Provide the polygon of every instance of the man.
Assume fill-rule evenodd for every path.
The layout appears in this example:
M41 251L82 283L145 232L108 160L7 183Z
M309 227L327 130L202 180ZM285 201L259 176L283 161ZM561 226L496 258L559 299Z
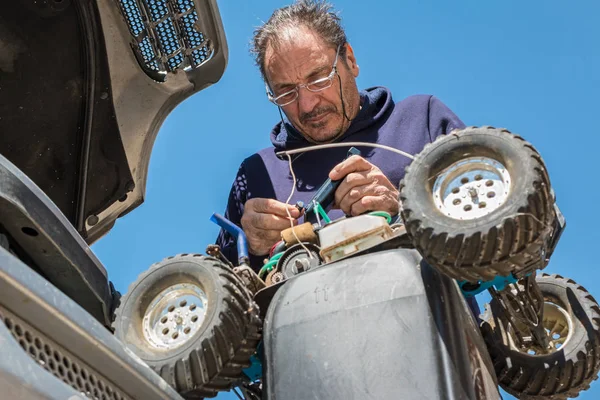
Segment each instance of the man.
M301 216L293 205L299 200L307 202L326 179L343 180L335 194L335 202L327 214L333 219L345 215L358 215L368 211L385 211L396 217L399 211L398 185L410 160L387 150L358 146L363 156L354 156L342 162L349 147L317 150L292 156L296 186L289 204L285 203L291 192L294 179L287 160L278 158L276 152L317 144L352 141L384 144L415 155L437 137L465 125L446 106L433 96L413 96L396 103L387 89L379 87L359 91L355 82L360 70L356 58L337 17L326 3L307 0L277 10L265 24L256 30L253 43L256 61L265 82L268 97L288 118L276 124L271 133L272 147L259 151L242 162L231 191L225 216L244 230L248 240L251 266L258 271L272 246L280 239L280 232L290 226L290 215L295 225ZM221 231L217 240L228 260L237 261L236 243L227 232Z

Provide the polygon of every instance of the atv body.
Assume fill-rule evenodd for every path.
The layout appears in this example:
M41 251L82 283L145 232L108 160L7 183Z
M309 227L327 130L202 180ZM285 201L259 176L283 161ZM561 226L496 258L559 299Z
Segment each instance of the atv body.
M390 249L361 255L320 267L290 279L277 291L266 313L264 331L264 355L266 399L296 399L317 398L340 399L395 398L418 399L500 399L495 373L475 318L464 297L454 282L423 262L419 253L411 249Z
M0 270L0 333L3 356L0 360L0 391L9 398L179 399L208 398L235 387L246 399L381 398L499 399L498 384L517 396L565 398L575 396L595 378L600 368L599 306L591 295L570 279L535 275L547 265L563 226L541 158L531 145L501 129L471 129L439 139L414 158L400 191L403 210L394 222L379 211L357 217L304 223L302 232L286 231L258 275L249 267L242 229L215 215L212 220L239 236L237 264L224 258L217 246L209 246L205 254L187 254L170 257L145 271L123 296L113 289L105 270L87 246L109 231L116 219L142 204L151 146L165 117L180 101L218 81L227 65L227 46L215 0L21 0L11 2L0 12L0 38L7 51L0 55ZM492 291L491 314L482 322L469 305L469 298L483 290ZM320 213L338 182L327 182L306 211ZM485 182L487 195L469 186ZM457 199L467 189L469 205ZM514 174L517 163L526 173Z
M366 254L327 265L290 279L278 290L265 311L263 334L264 348L265 399L318 397L337 398L381 398L401 394L406 397L499 399L494 372L475 318L455 282L431 268L414 249L391 249ZM0 156L4 242L0 255L0 305L0 332L4 344L2 361L3 391L13 398L63 398L85 393L91 398L181 398L176 390L111 334L112 310L98 305L118 303L119 296L109 283L105 270L67 219L39 188L11 163ZM34 260L27 264L22 259Z

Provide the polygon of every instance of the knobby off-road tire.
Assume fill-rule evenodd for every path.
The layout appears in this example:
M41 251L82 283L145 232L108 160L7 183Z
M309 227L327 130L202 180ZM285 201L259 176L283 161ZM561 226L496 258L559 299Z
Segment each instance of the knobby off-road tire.
M497 275L505 276L527 269L544 269L546 260L542 253L555 214L549 177L542 158L530 143L506 130L489 127L470 127L438 138L423 149L407 168L405 176L400 185L401 214L413 244L428 263L454 279L472 282L492 280Z
M242 378L242 370L250 366L250 358L254 353L261 337L262 322L251 294L236 275L223 263L211 257L184 254L164 260L140 275L122 298L114 322L115 335L120 340L183 396L192 399L214 397L221 391L227 391Z
M566 340L562 344L556 343L557 350L553 353L532 355L519 350L511 344L504 320L493 312L499 308L494 299L490 304L492 315L488 315L481 328L490 355L492 359L499 382L503 389L517 398L534 400L551 399L564 399L575 397L582 391L588 389L591 382L597 378L600 367L600 308L595 300L584 288L573 281L558 275L541 274L536 279L549 311L555 311L544 317L544 326L559 339ZM568 326L554 318L552 314L564 316L569 322ZM563 309L557 314L558 308Z

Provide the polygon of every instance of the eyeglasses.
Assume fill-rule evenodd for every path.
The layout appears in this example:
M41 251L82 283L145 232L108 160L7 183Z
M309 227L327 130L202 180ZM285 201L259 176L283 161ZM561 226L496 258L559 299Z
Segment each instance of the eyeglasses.
M295 101L298 97L300 88L305 88L312 92L318 92L326 89L332 86L334 76L337 71L337 64L339 52L341 46L338 46L331 73L326 77L304 84L299 84L293 89L275 97L273 93L269 90L268 84L265 84L266 92L269 101L279 106L285 106Z

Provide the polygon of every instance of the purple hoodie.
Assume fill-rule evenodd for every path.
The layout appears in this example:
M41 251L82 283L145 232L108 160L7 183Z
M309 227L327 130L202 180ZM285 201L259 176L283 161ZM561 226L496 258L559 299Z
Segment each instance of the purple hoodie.
M361 109L347 131L337 142L367 142L387 145L414 155L420 152L425 145L439 136L464 127L459 118L438 99L429 95L414 95L394 104L390 90L382 87L374 87L360 92ZM293 181L287 158L279 159L274 152L311 145L288 123L279 122L270 133L273 146L262 150L243 160L232 187L224 216L240 227L245 202L252 198L271 198L285 202L291 192ZM298 181L290 205L301 199L306 204L325 180L333 167L344 159L350 146L306 152L292 156L292 167ZM361 146L355 146L361 151L364 158L381 169L392 183L399 185L410 159L387 150ZM216 241L227 258L233 262L237 263L237 252L235 240L222 229ZM267 255L257 256L250 255L251 266L258 271ZM343 216L341 210L327 209L330 218L335 219Z

